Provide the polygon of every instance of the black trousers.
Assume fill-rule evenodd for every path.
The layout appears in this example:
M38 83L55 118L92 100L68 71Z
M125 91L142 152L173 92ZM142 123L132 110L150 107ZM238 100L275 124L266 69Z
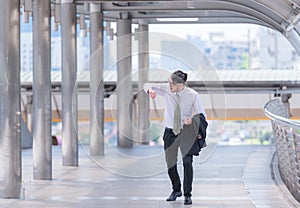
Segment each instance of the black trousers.
M180 191L181 189L181 183L179 175L177 169L178 154L178 150L180 146L180 142L176 135L175 136L172 130L173 129L166 128L164 134L163 138L164 142L165 157L168 169L168 174L171 181L173 190L176 191ZM184 196L191 196L193 177L193 167L192 163L193 161L193 155L183 155L184 177L183 184Z

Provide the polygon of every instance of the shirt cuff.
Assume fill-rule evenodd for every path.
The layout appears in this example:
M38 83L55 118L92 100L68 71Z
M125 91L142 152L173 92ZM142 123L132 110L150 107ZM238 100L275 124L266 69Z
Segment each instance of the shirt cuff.
M151 87L150 83L145 83L143 86L144 91L149 94L149 90L153 88Z

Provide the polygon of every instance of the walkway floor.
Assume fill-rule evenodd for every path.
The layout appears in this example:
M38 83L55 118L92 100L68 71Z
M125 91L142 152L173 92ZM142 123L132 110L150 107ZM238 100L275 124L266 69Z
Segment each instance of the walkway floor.
M23 199L0 199L0 207L73 207L130 208L179 208L183 207L220 208L249 208L253 207L270 208L279 208L296 207L300 205L291 198L280 181L275 183L271 176L270 164L275 148L271 146L218 146L212 155L205 161L198 157L194 158L194 165L195 177L193 189L193 205L183 205L183 197L178 198L176 202L165 202L166 197L171 193L169 180L166 171L161 147L141 147L124 150L109 148L104 156L98 156L91 158L84 147L80 146L79 157L80 165L76 167L70 167L62 166L61 148L56 146L53 150L53 180L32 180L32 149L23 150ZM181 163L178 170L182 172Z

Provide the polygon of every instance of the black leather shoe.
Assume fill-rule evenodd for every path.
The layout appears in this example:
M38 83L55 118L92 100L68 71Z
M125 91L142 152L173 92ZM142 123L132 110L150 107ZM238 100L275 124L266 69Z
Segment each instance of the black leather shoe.
M185 205L189 205L192 204L192 201L190 196L185 196L184 203Z
M170 196L165 200L168 201L175 201L177 197L178 197L182 196L182 192L181 191L175 192L177 191L173 191Z

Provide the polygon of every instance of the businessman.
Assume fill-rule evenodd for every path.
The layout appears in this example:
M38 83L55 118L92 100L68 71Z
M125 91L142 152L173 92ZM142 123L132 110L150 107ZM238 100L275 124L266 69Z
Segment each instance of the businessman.
M178 152L179 147L180 147L183 160L184 172L183 186L184 196L184 204L187 205L192 204L191 194L192 190L193 174L193 157L194 153L190 154L189 150L193 147L194 142L187 143L187 141L194 141L194 137L193 139L185 138L191 134L184 134L184 129L188 132L187 127L193 127L192 123L194 119L194 115L201 115L205 122L206 113L205 112L198 94L196 91L186 86L187 74L180 70L177 70L171 74L168 80L169 84L155 84L147 83L144 85L144 89L153 100L158 95L164 97L165 102L164 123L165 129L163 137L166 163L167 163L168 173L172 186L172 192L166 201L175 201L177 197L182 196L181 185L181 181L177 170ZM203 139L201 135L196 132L195 139Z

